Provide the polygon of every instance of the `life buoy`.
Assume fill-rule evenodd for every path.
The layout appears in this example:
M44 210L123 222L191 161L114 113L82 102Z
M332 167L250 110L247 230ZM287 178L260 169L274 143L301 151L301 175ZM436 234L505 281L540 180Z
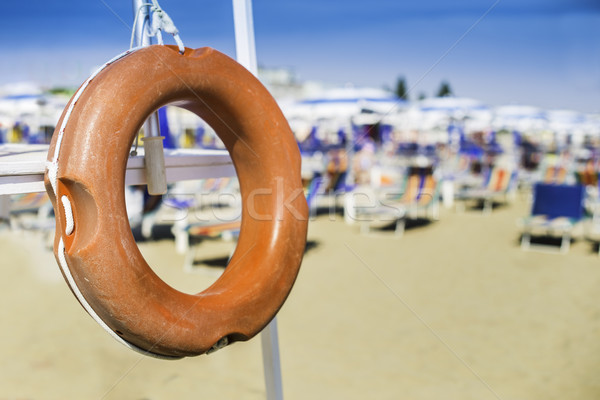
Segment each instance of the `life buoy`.
M298 272L305 247L308 219L308 211L301 184L299 150L288 123L271 95L253 75L229 57L210 48L188 49L181 55L174 46L154 45L126 53L109 62L84 83L68 104L59 121L49 149L45 181L56 215L55 255L68 284L88 313L118 340L143 353L167 358L200 355L232 342L247 340L262 330L276 314L289 294ZM182 293L163 282L146 263L135 242L127 219L124 193L126 164L135 135L150 114L168 103L193 111L213 127L229 151L239 179L243 206L240 236L234 255L221 277L205 290L195 295Z

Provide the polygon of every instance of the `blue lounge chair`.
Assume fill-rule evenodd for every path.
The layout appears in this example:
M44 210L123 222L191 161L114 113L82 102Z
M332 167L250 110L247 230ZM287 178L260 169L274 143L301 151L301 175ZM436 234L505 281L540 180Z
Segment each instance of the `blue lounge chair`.
M567 253L570 247L571 233L574 226L584 218L584 204L585 188L581 185L557 185L553 184L537 183L534 187L534 194L531 215L524 220L524 229L521 241L521 248L525 250L529 249L532 232L535 228L540 229L546 234L559 234L562 238L560 249L560 253Z

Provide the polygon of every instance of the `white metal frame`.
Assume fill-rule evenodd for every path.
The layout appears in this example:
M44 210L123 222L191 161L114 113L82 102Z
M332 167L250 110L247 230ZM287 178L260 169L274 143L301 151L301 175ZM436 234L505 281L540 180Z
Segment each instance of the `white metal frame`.
M0 196L15 194L41 192L45 191L43 180L48 149L48 145L26 145L0 145ZM172 182L213 177L227 177L236 175L232 161L227 151L221 150L193 149L165 149L165 162L167 181ZM126 185L132 185L147 184L144 164L143 149L136 155L129 158L126 171Z

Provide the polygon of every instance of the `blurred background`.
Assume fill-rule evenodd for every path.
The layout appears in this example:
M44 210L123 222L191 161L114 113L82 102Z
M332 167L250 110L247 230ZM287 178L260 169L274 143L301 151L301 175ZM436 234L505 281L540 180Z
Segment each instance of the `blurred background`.
M596 376L600 365L600 311L598 258L600 230L600 3L591 0L463 1L321 1L254 1L253 10L259 78L278 102L296 138L302 157L302 178L311 216L306 256L298 281L279 317L285 398L318 398L511 399L597 399L600 393ZM10 196L10 212L2 215L2 253L7 255L9 275L1 287L7 304L18 298L18 307L5 306L0 313L2 322L20 320L13 331L5 330L1 349L0 398L63 398L67 392L83 398L163 398L174 393L182 399L204 394L218 398L264 398L258 341L236 345L208 357L173 363L142 361L103 335L70 296L52 260L53 212L45 192ZM0 52L0 159L25 145L44 149L69 98L86 78L106 61L129 48L133 18L131 0L32 1L3 3ZM126 188L131 228L143 253L162 278L181 290L192 292L216 279L227 264L239 231L241 200L235 176L173 183L164 196L149 196L144 187ZM161 6L173 19L187 48L209 46L236 58L232 3L162 0ZM223 150L224 146L212 128L194 114L168 105L158 111L165 148ZM38 335L26 334L39 321L44 321ZM69 333L79 329L86 332L73 341Z

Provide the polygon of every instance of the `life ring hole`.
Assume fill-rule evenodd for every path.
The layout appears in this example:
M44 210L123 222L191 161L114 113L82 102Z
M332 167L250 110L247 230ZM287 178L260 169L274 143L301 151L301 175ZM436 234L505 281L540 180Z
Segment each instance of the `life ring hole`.
M145 186L126 187L126 204L131 227L139 249L143 257L161 279L175 289L190 294L195 294L211 286L222 274L235 250L240 227L241 215L241 199L238 182L236 177L183 181L171 186L165 195L155 197L149 196ZM154 203L149 211L142 210L150 206L150 202Z
M241 220L241 196L237 176L179 181L168 185L167 193L160 196L149 195L146 185L125 187L125 202L130 225L141 253L157 275L169 285L185 293L195 294L212 285L224 271L235 249ZM170 105L157 110L164 148L193 149L226 150L225 145L211 126L196 114L181 107ZM145 134L143 126L138 133L138 146L143 147Z
M237 177L221 177L178 182L170 186L166 194L161 196L149 196L146 186L130 186L125 188L126 207L130 225L139 250L146 261L163 281L179 291L191 294L197 293L211 286L225 270L235 250L240 227L241 215L241 198Z

